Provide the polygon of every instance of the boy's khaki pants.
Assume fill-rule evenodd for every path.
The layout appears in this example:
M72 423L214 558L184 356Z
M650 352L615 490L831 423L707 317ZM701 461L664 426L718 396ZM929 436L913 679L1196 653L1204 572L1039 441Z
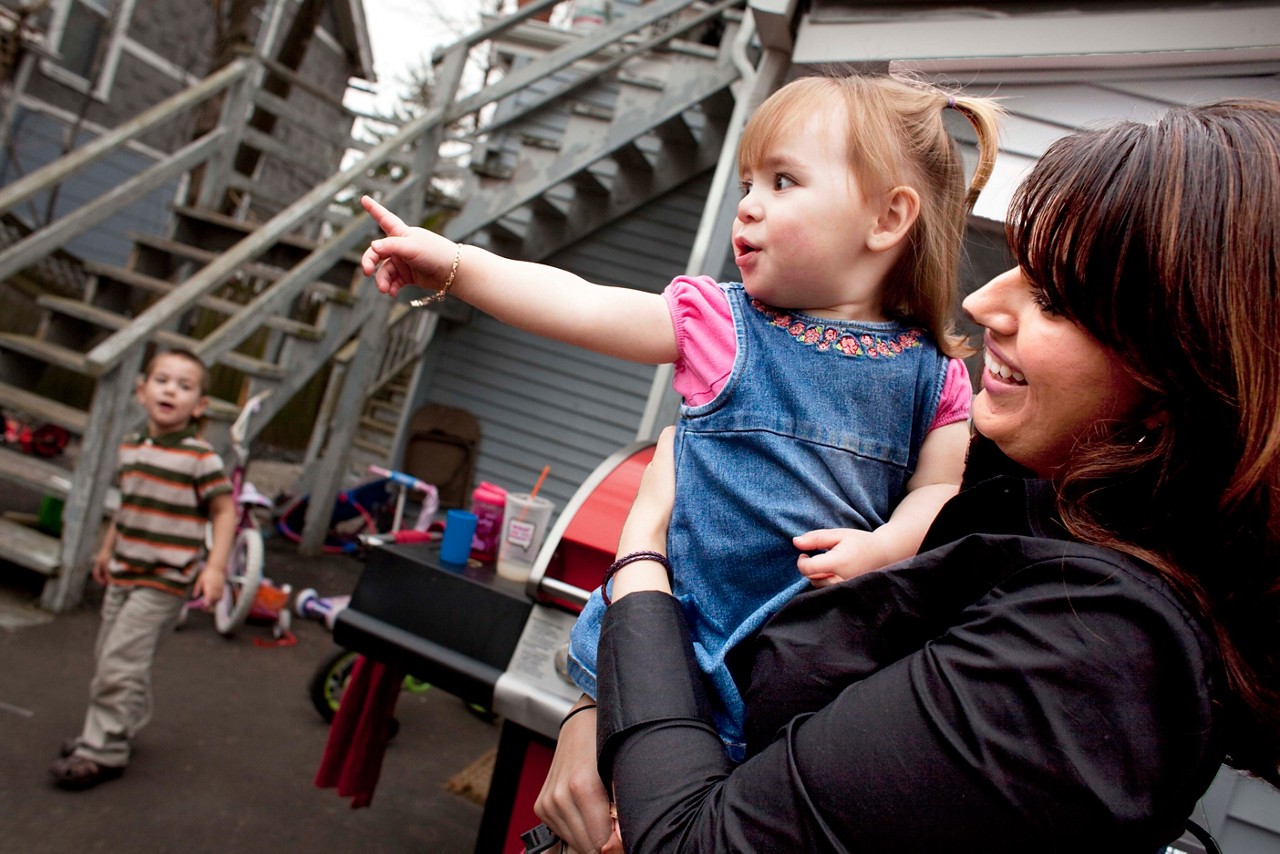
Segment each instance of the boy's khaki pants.
M102 765L123 766L129 763L132 737L149 721L151 714L151 668L161 637L171 629L184 605L182 597L147 587L130 587L112 584L106 590L101 613L102 621L95 645L96 671L90 686L90 701L76 753Z

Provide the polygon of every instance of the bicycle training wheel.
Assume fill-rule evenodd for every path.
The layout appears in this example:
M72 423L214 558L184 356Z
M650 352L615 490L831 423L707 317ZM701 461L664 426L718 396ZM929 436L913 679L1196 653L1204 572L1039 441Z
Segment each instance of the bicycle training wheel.
M327 723L332 723L353 672L359 653L345 649L340 649L323 660L311 678L308 686L309 694L313 707ZM398 719L392 718L389 723L388 738L393 738L398 734L399 724Z
M322 662L312 677L309 684L309 695L314 708L326 722L332 722L340 703L341 697L350 679L358 653L345 649L341 649Z
M261 532L254 528L244 528L238 532L228 563L225 592L214 611L215 625L217 631L225 636L231 636L245 621L253 605L262 579L264 547Z

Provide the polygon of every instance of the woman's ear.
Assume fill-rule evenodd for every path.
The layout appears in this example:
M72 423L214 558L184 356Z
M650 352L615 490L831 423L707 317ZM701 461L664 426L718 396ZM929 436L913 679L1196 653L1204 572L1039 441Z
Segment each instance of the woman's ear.
M875 252L886 251L899 245L906 238L918 217L920 209L920 198L917 191L907 186L899 186L891 189L882 196L879 214L868 240L868 248Z
M1142 420L1142 425L1145 432L1149 434L1153 434L1158 432L1163 429L1169 423L1169 416L1167 412L1162 409L1149 415Z

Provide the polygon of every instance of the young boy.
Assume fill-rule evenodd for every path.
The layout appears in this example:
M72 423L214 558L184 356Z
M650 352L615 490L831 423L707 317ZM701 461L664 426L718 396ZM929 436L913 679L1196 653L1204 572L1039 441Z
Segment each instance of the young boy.
M206 369L200 359L189 351L171 350L154 356L135 392L148 417L145 433L127 436L120 448L117 478L121 495L121 505L94 561L92 578L106 587L95 649L96 671L90 686L90 703L81 735L65 743L50 772L60 788L79 790L121 776L130 758L132 739L151 717L150 671L157 646L191 594L202 595L209 610L223 595L227 559L234 539L236 519L231 487L219 456L198 435L198 421L208 406ZM204 549L206 524L212 525L212 541L202 568L200 557Z

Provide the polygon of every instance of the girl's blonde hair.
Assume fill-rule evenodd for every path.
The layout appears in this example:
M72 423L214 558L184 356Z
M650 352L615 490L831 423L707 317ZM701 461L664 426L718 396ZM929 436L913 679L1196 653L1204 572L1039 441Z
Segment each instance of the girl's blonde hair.
M991 174L998 146L998 121L1003 111L993 100L950 94L930 84L893 76L846 75L801 77L776 91L755 111L744 131L739 150L739 169L760 167L777 137L793 130L817 111L831 113L834 104L843 104L847 121L847 147L851 170L866 196L904 185L914 188L920 196L920 212L909 236L907 248L885 286L884 305L887 312L924 327L948 355L963 356L973 352L954 330L958 293L958 271L966 216ZM979 158L971 183L965 187L963 164L957 147L943 124L943 111L952 107L969 121L976 133Z

